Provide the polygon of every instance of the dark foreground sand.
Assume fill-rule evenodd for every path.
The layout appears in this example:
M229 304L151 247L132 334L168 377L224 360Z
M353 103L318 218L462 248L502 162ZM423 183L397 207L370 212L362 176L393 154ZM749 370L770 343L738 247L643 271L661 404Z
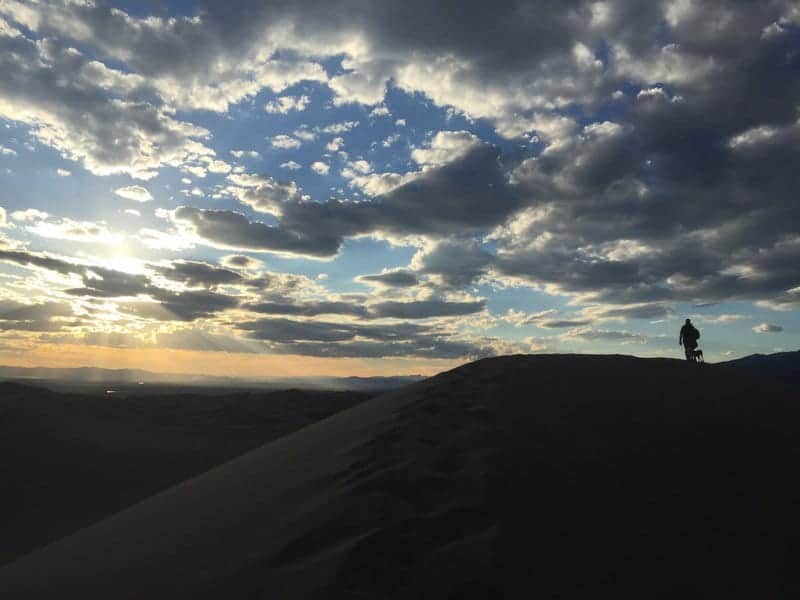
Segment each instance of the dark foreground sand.
M730 369L615 356L516 356L480 361L364 403L290 434L159 494L0 569L0 590L9 598L585 598L772 598L797 597L799 524L800 411L794 391Z
M212 396L190 387L177 394L160 391L143 396L64 394L26 385L0 382L0 565L115 513L158 492L315 421L350 407L370 396L362 393L289 390L280 392L233 392L222 389Z

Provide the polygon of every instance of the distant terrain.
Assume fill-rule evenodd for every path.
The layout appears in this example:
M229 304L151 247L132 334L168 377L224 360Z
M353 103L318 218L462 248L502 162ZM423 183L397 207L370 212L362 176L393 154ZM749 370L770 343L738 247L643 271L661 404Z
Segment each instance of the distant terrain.
M48 387L57 391L68 391L105 392L110 386L114 392L124 389L128 394L151 393L155 387L159 390L180 387L202 388L219 392L220 388L261 389L277 390L290 389L312 389L332 391L385 391L424 379L420 375L377 377L262 377L255 378L216 376L198 374L160 373L137 369L106 369L93 367L63 368L0 366L0 380L27 382Z
M742 363L698 365L679 360L587 355L520 355L481 360L361 402L349 396L349 406L324 419L324 410L286 428L295 430L222 464L211 450L207 462L219 465L167 489L0 568L0 587L13 597L44 598L68 595L84 598L478 599L495 598L797 598L800 586L794 567L798 558L800 487L800 406L795 386L767 375L769 357L758 359L758 369ZM95 408L82 409L85 399L53 397L31 403L25 393L4 412L4 431L16 431L16 446L2 449L7 469L16 470L4 492L8 499L23 493L38 499L42 517L61 502L77 505L96 494L107 495L127 480L160 476L159 457L176 456L191 463L217 443L234 453L240 436L255 443L261 411L275 406L277 419L318 403L304 395L277 402L202 398L208 411L193 419L187 405L173 404L177 418L162 416L140 397L123 401L120 413L112 398L95 398ZM86 488L68 491L69 475L54 475L54 466L75 474L77 458ZM5 509L7 529L26 503L12 501ZM344 396L329 397L330 414ZM796 353L774 359L788 366ZM103 447L128 449L103 456ZM111 413L94 417L99 407L110 407ZM215 438L213 423L224 433Z

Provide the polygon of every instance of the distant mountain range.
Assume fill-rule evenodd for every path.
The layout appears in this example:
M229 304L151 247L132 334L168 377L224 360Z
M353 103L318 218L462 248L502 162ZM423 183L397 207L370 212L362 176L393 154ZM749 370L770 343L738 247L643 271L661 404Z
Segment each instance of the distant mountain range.
M276 377L244 378L193 374L159 373L137 369L109 369L90 367L64 368L0 366L0 380L56 382L84 386L100 385L107 386L120 385L175 385L209 387L253 388L266 389L285 389L289 388L364 391L383 391L396 388L425 378L420 375L380 377Z
M721 364L732 367L743 368L760 373L769 378L792 384L800 384L800 349L799 351L774 353L766 355L762 354L755 354L722 363Z

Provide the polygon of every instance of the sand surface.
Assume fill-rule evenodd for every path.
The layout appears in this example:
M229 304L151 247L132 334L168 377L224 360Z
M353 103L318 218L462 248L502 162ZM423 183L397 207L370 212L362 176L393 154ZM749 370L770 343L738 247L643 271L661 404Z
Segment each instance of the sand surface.
M349 407L369 397L365 394L297 391L242 393L219 391L215 397L193 392L152 394L143 396L64 394L26 385L0 383L0 518L0 564L74 532L154 494L301 427Z
M800 456L800 412L795 391L746 374L679 361L587 356L520 356L484 360L373 399L292 433L154 496L0 569L0 589L20 598L162 598L594 598L612 594L618 598L793 598L799 590L794 573L800 532L797 515Z

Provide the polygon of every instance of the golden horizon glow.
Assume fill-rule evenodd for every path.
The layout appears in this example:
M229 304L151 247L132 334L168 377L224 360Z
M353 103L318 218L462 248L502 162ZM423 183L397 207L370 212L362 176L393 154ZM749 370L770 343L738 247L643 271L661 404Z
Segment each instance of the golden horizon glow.
M464 362L457 360L401 358L328 358L293 355L252 354L189 350L141 348L120 348L72 344L42 344L24 353L0 350L0 364L5 366L59 368L92 367L110 369L139 369L165 374L200 375L240 377L322 377L432 375L455 367Z

